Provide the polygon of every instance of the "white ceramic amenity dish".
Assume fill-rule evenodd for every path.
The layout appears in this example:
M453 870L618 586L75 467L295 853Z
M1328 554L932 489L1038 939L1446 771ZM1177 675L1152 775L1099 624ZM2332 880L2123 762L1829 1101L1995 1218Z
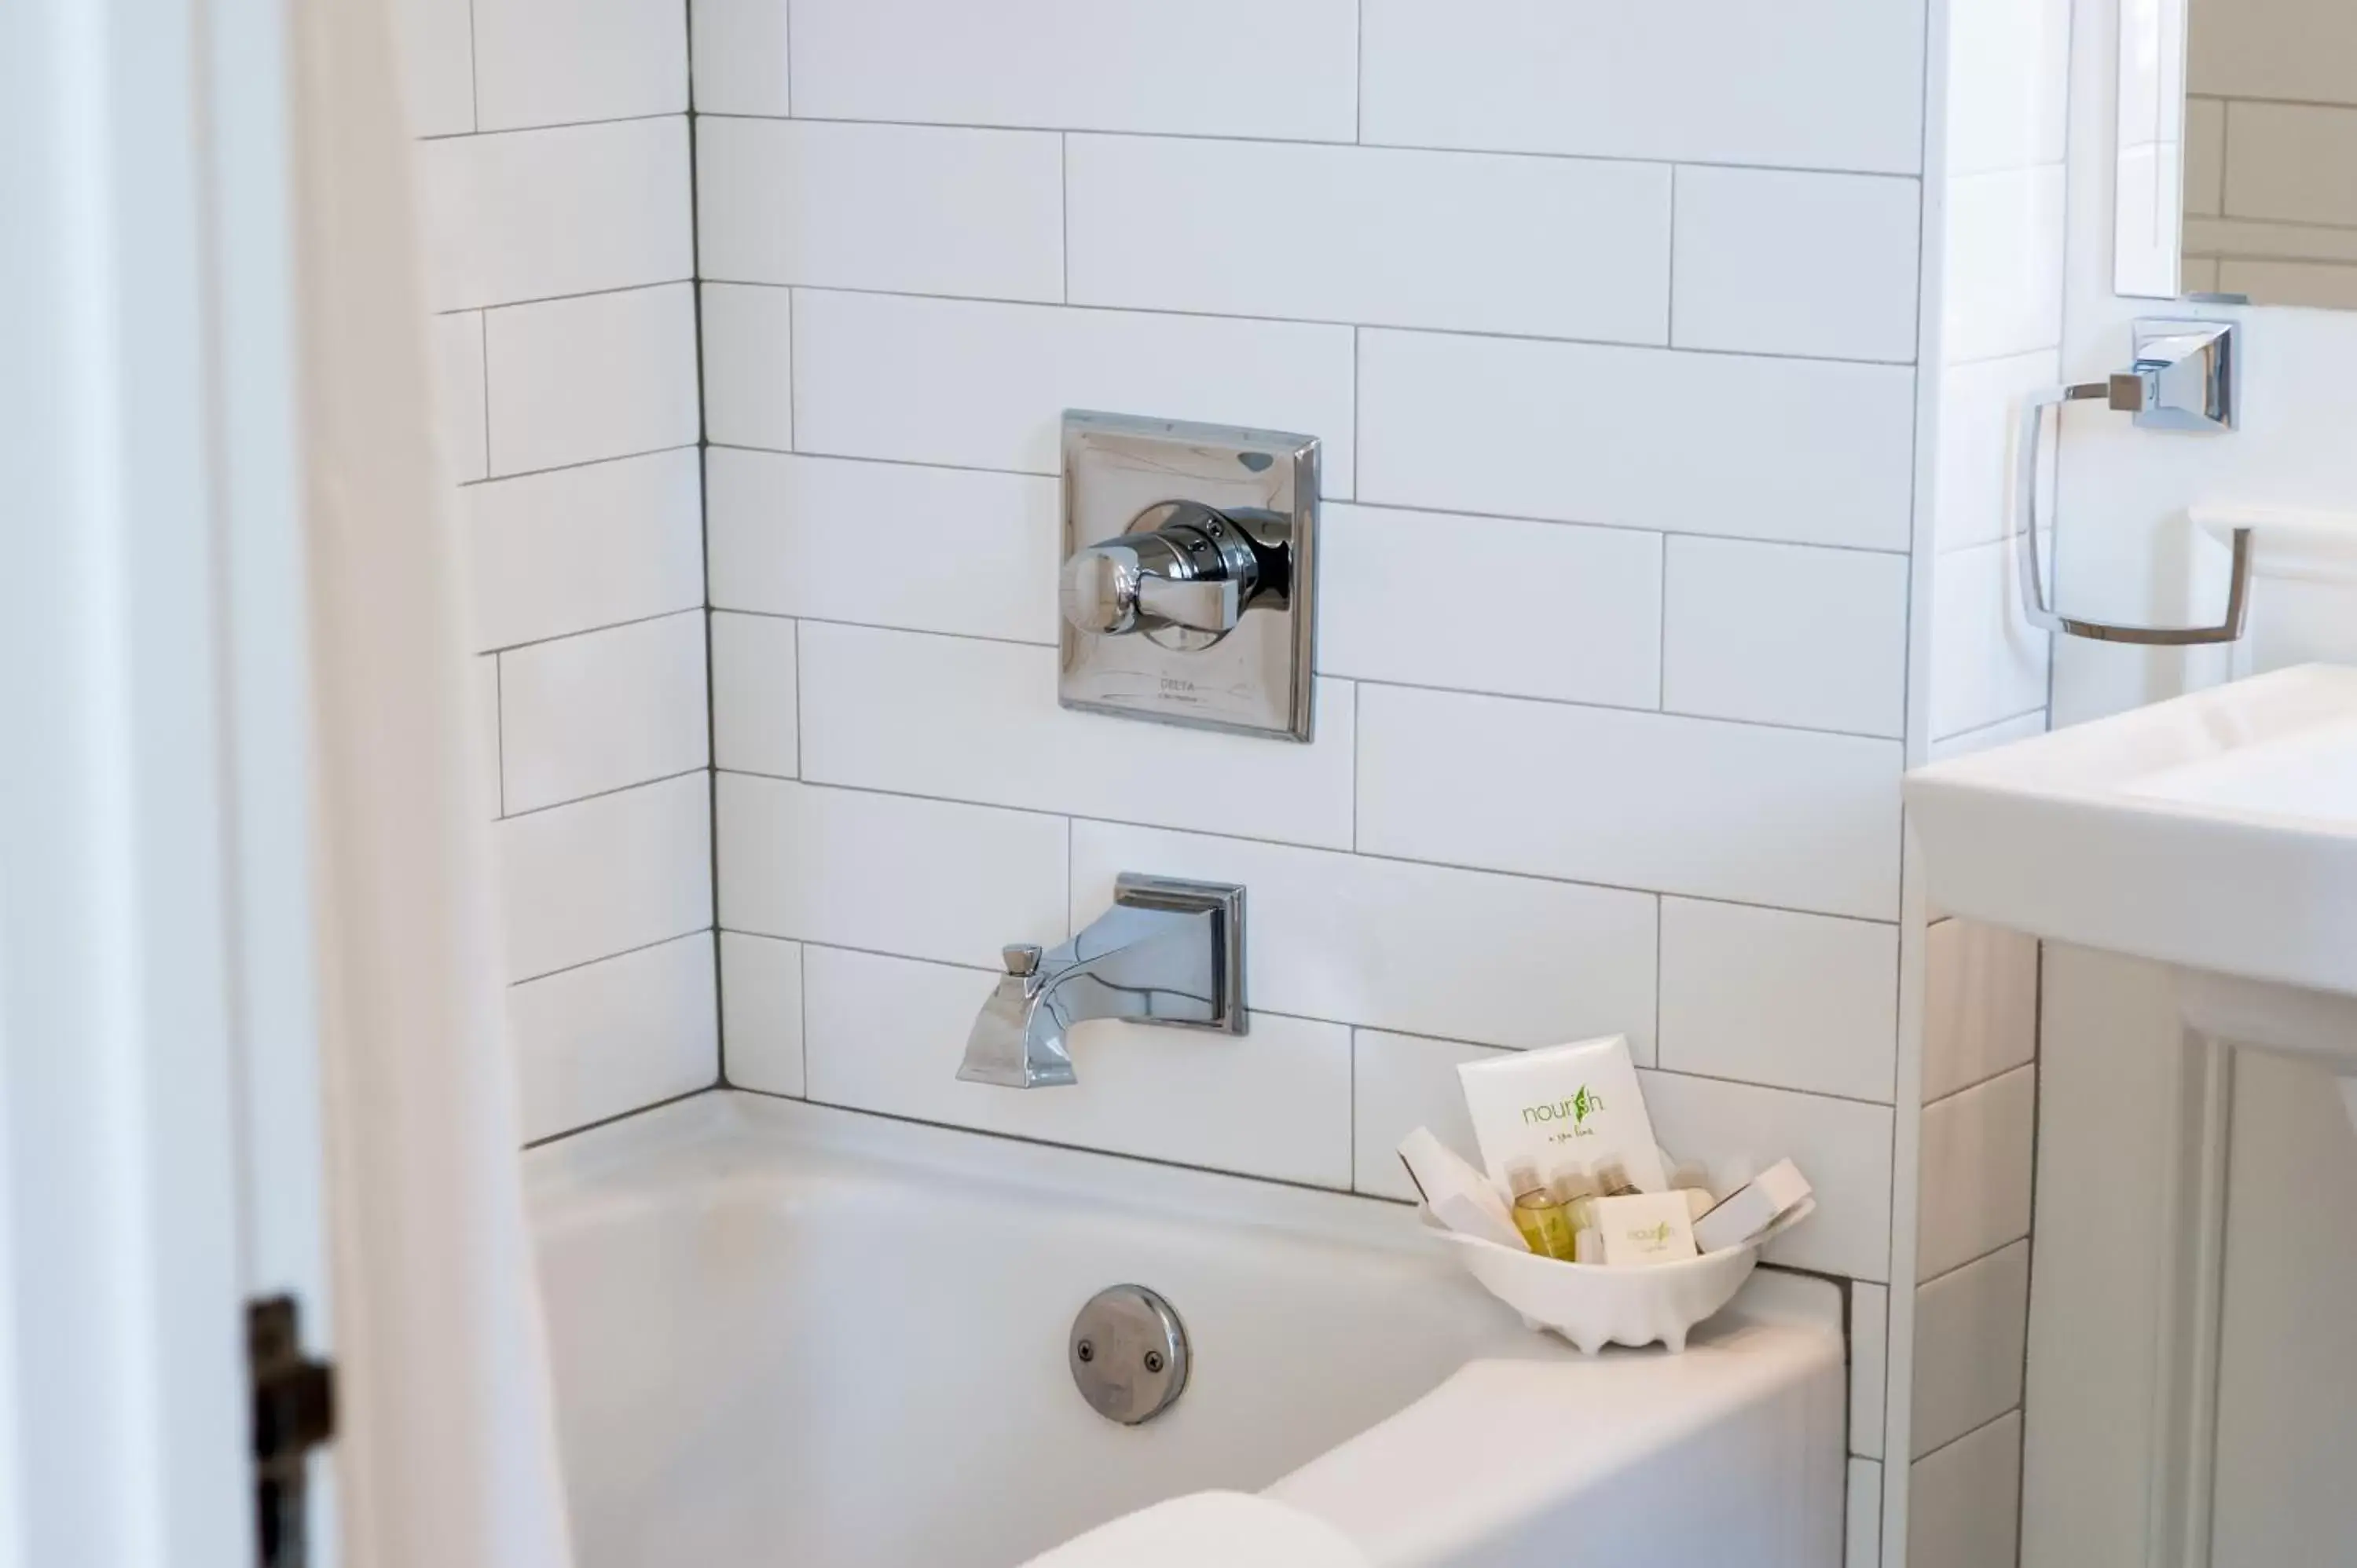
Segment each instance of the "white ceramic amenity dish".
M1640 1347L1660 1342L1673 1353L1684 1351L1689 1330L1726 1307L1751 1274L1762 1246L1813 1212L1815 1199L1807 1197L1776 1220L1753 1242L1672 1263L1631 1268L1573 1263L1442 1230L1436 1232L1456 1249L1458 1262L1491 1294L1521 1313L1527 1326L1555 1332L1587 1354L1595 1355L1607 1344Z

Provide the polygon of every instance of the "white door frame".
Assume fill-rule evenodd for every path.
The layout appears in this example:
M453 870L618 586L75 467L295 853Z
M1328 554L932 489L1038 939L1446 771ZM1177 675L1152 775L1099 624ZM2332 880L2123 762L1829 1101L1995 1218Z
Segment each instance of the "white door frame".
M242 1303L257 1291L299 1292L316 1333L327 1325L314 1039L310 1025L302 611L286 186L285 25L278 0L14 0L0 8L0 1568L249 1568L254 1560Z

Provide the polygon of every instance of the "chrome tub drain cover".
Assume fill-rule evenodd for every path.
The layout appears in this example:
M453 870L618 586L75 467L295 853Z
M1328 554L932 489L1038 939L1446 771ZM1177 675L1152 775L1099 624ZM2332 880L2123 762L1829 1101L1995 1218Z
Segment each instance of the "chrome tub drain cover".
M1133 1426L1153 1419L1178 1400L1187 1382L1190 1357L1184 1327L1172 1306L1156 1292L1139 1285L1122 1284L1102 1291L1086 1303L1074 1320L1068 1343L1068 1365L1082 1395L1101 1416Z

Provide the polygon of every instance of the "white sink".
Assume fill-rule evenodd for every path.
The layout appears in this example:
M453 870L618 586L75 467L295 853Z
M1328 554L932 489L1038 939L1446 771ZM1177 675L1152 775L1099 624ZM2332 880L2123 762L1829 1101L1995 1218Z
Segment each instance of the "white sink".
M2357 1116L2357 668L2309 665L2277 671L1918 770L1906 780L1907 804L1922 849L1931 902L1948 912L2061 941L2169 963L2179 970L2179 1003L2192 1026L2222 1041L2330 1058Z

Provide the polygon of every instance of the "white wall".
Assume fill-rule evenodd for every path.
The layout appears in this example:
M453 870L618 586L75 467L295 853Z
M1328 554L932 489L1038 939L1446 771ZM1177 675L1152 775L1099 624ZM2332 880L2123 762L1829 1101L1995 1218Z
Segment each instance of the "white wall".
M686 22L678 0L616 0L584 7L546 0L402 0L404 41L447 438L473 587L487 810L497 814L512 1033L527 1137L544 1137L710 1084L717 1075L694 249Z
M2139 1359L2151 1344L2157 1208L2140 1200L2164 1140L2179 1025L2162 971L2062 949L2047 953L2036 1270L2027 1410L2024 1563L2088 1568L2143 1562L2143 1434L2150 1402ZM2072 614L2136 621L2214 617L2223 586L2219 550L2194 539L2184 509L2203 502L2346 510L2357 493L2357 446L2347 438L2357 403L2342 369L2357 348L2357 316L2312 309L2200 307L2194 314L2244 323L2243 426L2222 437L2178 437L2144 431L2095 409L2074 410L2064 424L2058 516L2059 593ZM2073 381L2103 374L2124 362L2134 317L2184 313L2164 302L2115 297L2111 288L2115 0L2079 0L2073 31L2065 373ZM2325 1313L2274 1316L2287 1302L2285 1273L2271 1267L2230 1278L2222 1405L2236 1412L2226 1441L2242 1444L2258 1429L2338 1435L2312 1452L2344 1455L2352 1434L2330 1392L2357 1372ZM2346 1161L2346 1127L2286 1114L2287 1101L2325 1094L2310 1069L2261 1064L2237 1101L2229 1232L2244 1230L2255 1204L2310 1208ZM2231 1456L2222 1459L2217 1562L2317 1561L2299 1531L2346 1543L2347 1478L2254 1471ZM2054 719L2070 724L2165 697L2222 674L2216 660L2063 639L2056 652ZM2263 576L2255 585L2250 656L2257 669L2317 658L2357 662L2357 592ZM2357 1288L2357 1255L2335 1231L2314 1230L2305 1287L2323 1276ZM2266 1402L2298 1394L2303 1403L2259 1415ZM2276 1331L2307 1321L2310 1333Z

